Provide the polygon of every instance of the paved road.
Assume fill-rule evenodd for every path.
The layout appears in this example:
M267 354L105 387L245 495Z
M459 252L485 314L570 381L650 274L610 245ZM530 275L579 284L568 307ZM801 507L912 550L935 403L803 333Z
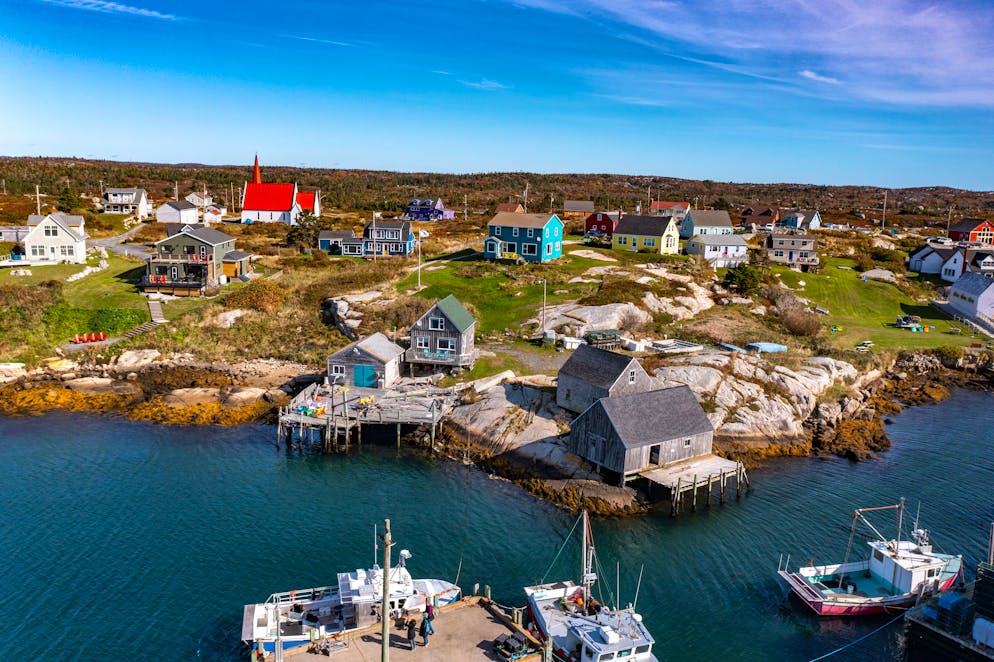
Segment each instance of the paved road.
M147 258L151 250L150 246L144 245L126 245L121 243L129 238L137 232L143 225L139 224L122 234L112 237L90 240L92 245L103 247L112 252L123 255L143 259Z

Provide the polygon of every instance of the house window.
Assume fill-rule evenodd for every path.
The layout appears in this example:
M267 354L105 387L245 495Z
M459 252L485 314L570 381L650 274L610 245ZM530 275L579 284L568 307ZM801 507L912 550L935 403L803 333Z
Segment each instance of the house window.
M456 343L454 338L439 338L437 342L437 349L440 351L455 351L455 347Z
M623 236L619 236L618 239L618 244L621 245L627 245L627 237Z
M558 226L553 229L553 233L555 237L558 237L559 235L559 230Z
M390 251L393 252L397 253L402 252L402 244L396 243L392 243L394 244L390 244Z
M684 439L684 447L690 447L691 445L691 441L690 439L686 439L685 441Z
M533 256L537 255L537 245L535 244L525 243L527 244L522 244L522 255L529 256Z
M206 259L206 246L201 245L203 246L200 246L200 255L201 259Z
M30 248L30 253L32 257L41 257L41 258L45 257L45 251L43 246L32 245Z
M544 233L545 238L549 238L549 228L545 228Z
M49 237L53 237L57 236L58 232L58 227L51 225L45 225L44 228L44 236Z
M415 338L416 345L416 349L429 349L430 345L428 337L419 336Z
M444 330L445 326L445 319L442 317L429 317L429 329L435 331L439 331Z
M559 242L557 241L555 245L556 250L559 251L561 250L561 242Z
M336 364L332 366L332 376L345 376L345 366Z
M666 238L666 246L667 248L671 248L675 247L676 240L674 237L670 236Z
M517 242L506 242L505 245L504 251L508 253L517 253Z
M553 247L552 247L551 243L546 245L546 256L551 256Z
M517 227L513 227L512 230L512 236L517 237L519 234L519 228Z
M633 370L629 371L629 384L634 384L636 381L636 370Z
M649 247L654 247L655 245L655 240L652 238L645 238L643 242L644 246Z
M532 228L528 228L527 231L527 237L529 238L533 238L534 236L534 229Z
M783 257L784 255L784 251L780 250L774 250L773 254L775 258L776 257Z

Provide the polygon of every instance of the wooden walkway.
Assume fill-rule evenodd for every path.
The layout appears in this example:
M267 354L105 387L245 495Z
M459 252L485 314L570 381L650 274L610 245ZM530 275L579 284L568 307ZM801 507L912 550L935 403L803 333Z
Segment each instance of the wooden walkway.
M294 431L298 445L302 446L304 442L320 442L326 452L347 449L351 443L361 443L363 425L381 425L396 426L397 440L399 445L402 426L430 426L433 441L437 427L454 406L456 398L455 390L432 387L401 389L377 389L334 385L312 384L295 397L287 407L279 409L277 448L284 439L288 446L294 446Z
M671 503L671 515L676 516L681 512L684 500L689 496L692 510L696 512L698 501L698 492L702 489L706 490L705 506L709 508L712 500L713 486L718 485L719 503L724 504L726 500L726 488L728 480L734 478L737 499L741 497L743 487L749 488L748 478L742 463L729 460L713 455L708 455L644 471L640 475L654 483L661 485L669 490Z

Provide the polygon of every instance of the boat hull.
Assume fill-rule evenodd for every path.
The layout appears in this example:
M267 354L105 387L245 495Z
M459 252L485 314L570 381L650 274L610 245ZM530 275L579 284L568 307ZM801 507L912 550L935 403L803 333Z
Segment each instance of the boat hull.
M822 616L854 617L898 613L906 610L915 604L919 597L917 593L903 594L881 598L862 598L846 595L836 599L826 598L813 590L795 573L782 572L779 573L785 579L793 594L816 614ZM952 587L958 574L952 574L938 588L939 593Z

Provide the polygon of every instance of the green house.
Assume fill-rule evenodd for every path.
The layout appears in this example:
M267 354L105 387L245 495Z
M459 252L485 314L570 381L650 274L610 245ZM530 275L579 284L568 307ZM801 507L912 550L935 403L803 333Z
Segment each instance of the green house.
M156 292L180 296L198 296L205 288L225 284L229 279L239 277L251 271L250 254L235 250L235 238L204 225L192 224L168 224L167 231L169 236L154 244L155 254L148 259L146 275L141 285L145 292Z

